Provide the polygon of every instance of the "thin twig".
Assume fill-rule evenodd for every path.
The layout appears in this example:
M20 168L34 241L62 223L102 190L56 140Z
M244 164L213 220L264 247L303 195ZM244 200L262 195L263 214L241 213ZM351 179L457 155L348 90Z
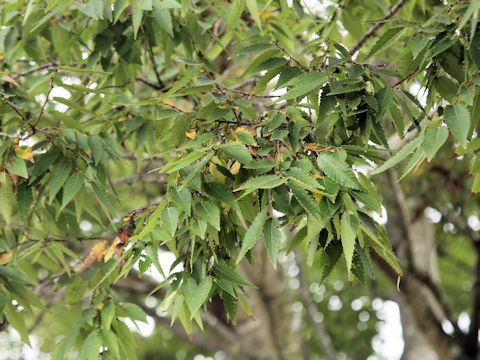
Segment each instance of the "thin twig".
M354 55L366 42L370 37L374 36L379 29L385 25L385 20L389 19L399 11L409 0L401 0L392 6L385 16L380 19L376 24L372 26L354 46L350 51L350 55Z
M136 80L143 83L144 84L156 90L161 90L165 87L161 86L160 86L140 77L137 77Z
M420 66L418 66L404 78L400 80L396 83L391 86L392 89L394 89L398 87L401 84L406 81L410 80L415 74L418 70L419 70Z
M311 70L309 69L303 65L296 59L289 54L285 49L278 44L278 41L274 41L273 44L279 49L283 52L294 62L306 72L308 72Z
M51 62L46 64L44 64L39 66L25 71L23 72L18 73L14 75L14 79L18 79L19 77L23 77L31 74L35 72L47 69L51 67L55 67L55 68L59 65L58 62L54 61Z
M58 72L58 69L55 69L54 73L52 76L51 81L50 88L46 96L46 98L39 114L34 124L30 125L31 130L32 128L33 133L35 133L36 129L36 127L42 116L44 112L44 109L49 100L49 97L52 90L54 86L54 81L56 76Z

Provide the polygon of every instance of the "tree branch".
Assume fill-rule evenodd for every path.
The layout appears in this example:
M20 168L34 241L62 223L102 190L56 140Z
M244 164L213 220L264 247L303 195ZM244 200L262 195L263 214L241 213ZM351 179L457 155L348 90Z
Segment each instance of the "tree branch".
M325 328L319 323L314 320L314 315L318 312L316 307L309 295L306 281L301 264L297 261L298 256L299 256L297 251L295 254L295 261L299 271L298 277L300 294L306 310L308 317L313 328L317 339L320 343L327 360L336 360L337 358L336 352L334 347L330 336Z
M112 185L116 186L125 185L131 185L137 182L156 182L166 184L168 177L166 174L152 173L148 174L138 174L130 176L120 178L112 179Z
M350 51L350 55L354 55L366 42L370 38L375 35L377 31L385 25L385 20L387 20L394 16L409 0L401 0L391 7L385 16L380 19L376 24L372 26L354 46Z

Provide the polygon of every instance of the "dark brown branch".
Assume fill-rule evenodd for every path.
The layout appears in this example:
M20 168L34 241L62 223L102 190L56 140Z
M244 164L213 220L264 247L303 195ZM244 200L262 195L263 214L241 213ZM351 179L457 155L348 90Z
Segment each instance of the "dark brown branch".
M421 67L417 66L416 68L405 77L394 84L390 87L393 89L397 88L399 85L406 81L410 80L415 74L419 69Z
M136 80L156 90L161 90L163 89L163 85L162 87L147 80L140 77L137 77Z
M278 41L274 41L273 43L277 48L283 52L289 57L291 61L295 62L300 68L306 72L309 72L310 70L302 64L296 59L289 54L285 49L278 44Z
M31 128L33 133L37 132L36 131L36 127L40 120L44 112L45 107L49 100L49 97L52 90L54 86L54 81L56 76L58 72L58 69L55 69L54 73L51 78L51 81L50 88L46 96L46 98L43 104L40 112L34 124L31 124L30 127Z
M385 25L385 21L389 19L395 15L409 0L401 0L391 7L385 16L380 19L376 24L372 26L354 46L350 51L350 55L354 55L366 42L366 41L377 33L377 31Z

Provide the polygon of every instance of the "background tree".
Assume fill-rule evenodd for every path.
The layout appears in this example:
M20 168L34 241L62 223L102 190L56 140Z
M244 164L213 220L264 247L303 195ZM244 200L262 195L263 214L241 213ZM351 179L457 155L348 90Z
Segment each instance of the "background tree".
M477 194L480 182L476 153L480 145L476 129L480 113L480 32L478 24L479 1L373 1L303 2L236 0L231 2L158 0L81 2L61 1L3 1L0 17L1 92L0 165L0 306L3 330L12 325L28 345L31 333L54 358L172 358L179 348L190 358L199 352L223 354L233 359L365 358L372 354L371 343L381 321L371 305L375 297L395 300L401 309L405 343L405 359L477 359L480 313L480 251ZM158 325L153 336L141 340L132 334L124 319L147 321L146 315Z

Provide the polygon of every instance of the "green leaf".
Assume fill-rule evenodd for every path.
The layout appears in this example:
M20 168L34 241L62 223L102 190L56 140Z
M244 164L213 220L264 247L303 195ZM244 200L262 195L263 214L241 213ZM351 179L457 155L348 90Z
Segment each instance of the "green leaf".
M384 33L380 36L374 45L371 49L367 56L365 56L364 60L368 59L384 48L386 46L389 44L392 44L396 37L400 36L405 28L403 27L394 27L389 29Z
M335 182L343 186L355 189L361 189L360 185L352 169L348 167L345 163L338 161L335 157L328 153L323 153L317 157L317 163L320 169L330 178Z
M434 156L439 149L444 144L448 137L448 131L446 127L440 126L442 127L429 129L425 134L424 138L423 149L424 152L427 157L428 161L431 161Z
M315 192L319 192L319 190L323 190L323 186L320 185L311 174L308 173L299 168L295 167L290 167L286 173L288 176L289 180L293 181L299 185L310 191Z
M255 21L257 25L260 29L262 28L259 14L257 2L256 0L246 0L246 2L247 8Z
M229 8L229 12L227 22L227 32L231 31L237 24L240 18L245 6L245 1L243 0L234 0L232 4Z
M258 239L262 231L265 221L267 217L267 212L263 211L258 213L250 226L245 234L239 254L236 263L238 264L248 251L254 246Z
M222 263L216 263L212 269L216 276L223 279L227 280L231 282L246 286L255 287L252 283L247 280L242 276L235 271L234 269L227 265Z
M285 183L286 179L283 178L276 175L263 175L258 177L254 177L249 179L234 190L235 192L237 191L246 190L242 197L243 197L259 189L272 189L277 187Z
M295 197L300 204L307 212L307 213L311 215L313 219L319 223L320 225L324 226L323 218L318 205L311 197L307 192L307 191L300 186L293 182L289 182L289 187Z
M221 146L222 151L228 156L240 162L241 163L246 164L252 161L252 157L246 146L237 142L230 142L232 143L228 143L223 146Z
M471 40L469 48L469 52L478 70L479 68L480 70L480 32L477 30L475 34ZM472 2L470 6L474 5L473 4L473 0ZM474 0L475 1L479 2L478 0Z
M213 226L220 232L220 211L216 205L209 201L204 201L196 204L195 209L198 215L206 221Z
M104 305L101 311L101 318L102 324L106 329L110 329L111 325L112 322L115 316L115 306L113 302L111 301L107 301Z
M61 342L61 345L58 350L55 357L55 360L64 360L69 351L74 344L76 339L78 336L80 329L82 325L82 320L78 320L73 326L70 331L68 336L64 338Z
M347 269L350 274L351 268L356 236L351 226L350 221L350 214L344 213L342 216L340 228L342 246L347 265Z
M13 208L15 203L14 192L13 194L12 184L10 178L6 172L0 172L0 213L8 224L10 224L13 212Z
M449 105L445 108L444 117L445 115L445 121L449 129L461 144L462 146L466 146L470 125L470 114L468 110L464 105L460 104L453 105L455 106Z
M94 360L99 358L99 351L101 344L101 340L96 331L92 331L88 336L82 345L78 359L81 360Z
M26 221L28 217L30 207L33 201L32 189L26 186L23 182L18 188L16 194L18 210L21 217L22 221Z
M269 218L266 221L263 228L264 240L268 255L271 261L274 268L276 269L277 263L278 254L281 242L281 233L278 229L278 220Z
M100 334L102 341L103 345L108 348L109 351L111 351L116 354L119 354L120 349L118 339L116 335L113 331L106 329L100 329Z
M204 157L204 152L199 151L195 151L180 159L176 161L169 162L164 166L161 168L161 172L169 174L184 168L189 165L201 158L203 155Z
M376 94L376 99L378 103L379 109L377 113L377 121L378 121L385 111L390 105L393 99L394 95L394 93L392 89L388 86L379 90Z
M202 280L197 286L195 279L190 278L183 283L182 287L182 291L186 302L190 310L191 320L200 308L208 299L212 285L212 278L209 276L205 276Z
M204 183L204 187L206 192L212 197L216 200L225 204L235 209L240 211L238 204L234 196L231 191L224 185L220 183L216 182L211 182L209 183Z
M413 152L419 145L423 141L423 137L418 137L402 148L402 149L380 166L369 173L372 175L378 174L394 166L400 162Z
M92 135L88 137L88 144L91 150L95 165L98 165L104 158L105 153L102 139L97 135Z
M6 167L9 173L15 174L19 176L24 178L28 178L28 174L26 165L25 160L21 159L22 158L13 157L7 162Z
M398 134L401 139L405 138L404 137L404 131L405 133L403 118L402 114L398 108L395 104L390 104L387 109L387 112L390 118L394 124Z
M180 208L185 211L186 215L190 217L192 198L192 196L189 190L185 187L178 188L172 187L168 188L168 193L172 199L177 205Z
M168 208L163 210L161 215L162 223L168 231L172 237L174 236L178 226L179 219L179 215L178 210L174 207L170 207Z
M320 87L324 85L327 81L327 77L323 77L316 81L310 82L306 82L300 85L294 87L285 94L275 101L276 102L293 99L301 96L305 96L308 93L316 89L320 89Z
M31 348L31 345L28 337L29 333L25 323L24 316L8 301L4 308L3 312L10 325L16 330L17 330L21 337L22 341L29 345Z
M126 314L126 316L133 320L138 320L147 323L147 321L146 316L144 312L138 305L131 303L126 303L121 307L122 311Z
M57 164L53 170L51 171L51 175L49 185L49 202L51 203L55 197L58 192L62 187L67 180L72 168L70 163L66 161L62 161Z
M60 207L64 208L75 196L80 190L82 187L84 183L84 175L80 172L74 172L68 179L65 185L63 190L62 201L62 206Z
M108 211L113 216L116 212L115 208L112 205L105 192L97 183L93 182L92 181L91 185L94 191L95 195L99 201Z

